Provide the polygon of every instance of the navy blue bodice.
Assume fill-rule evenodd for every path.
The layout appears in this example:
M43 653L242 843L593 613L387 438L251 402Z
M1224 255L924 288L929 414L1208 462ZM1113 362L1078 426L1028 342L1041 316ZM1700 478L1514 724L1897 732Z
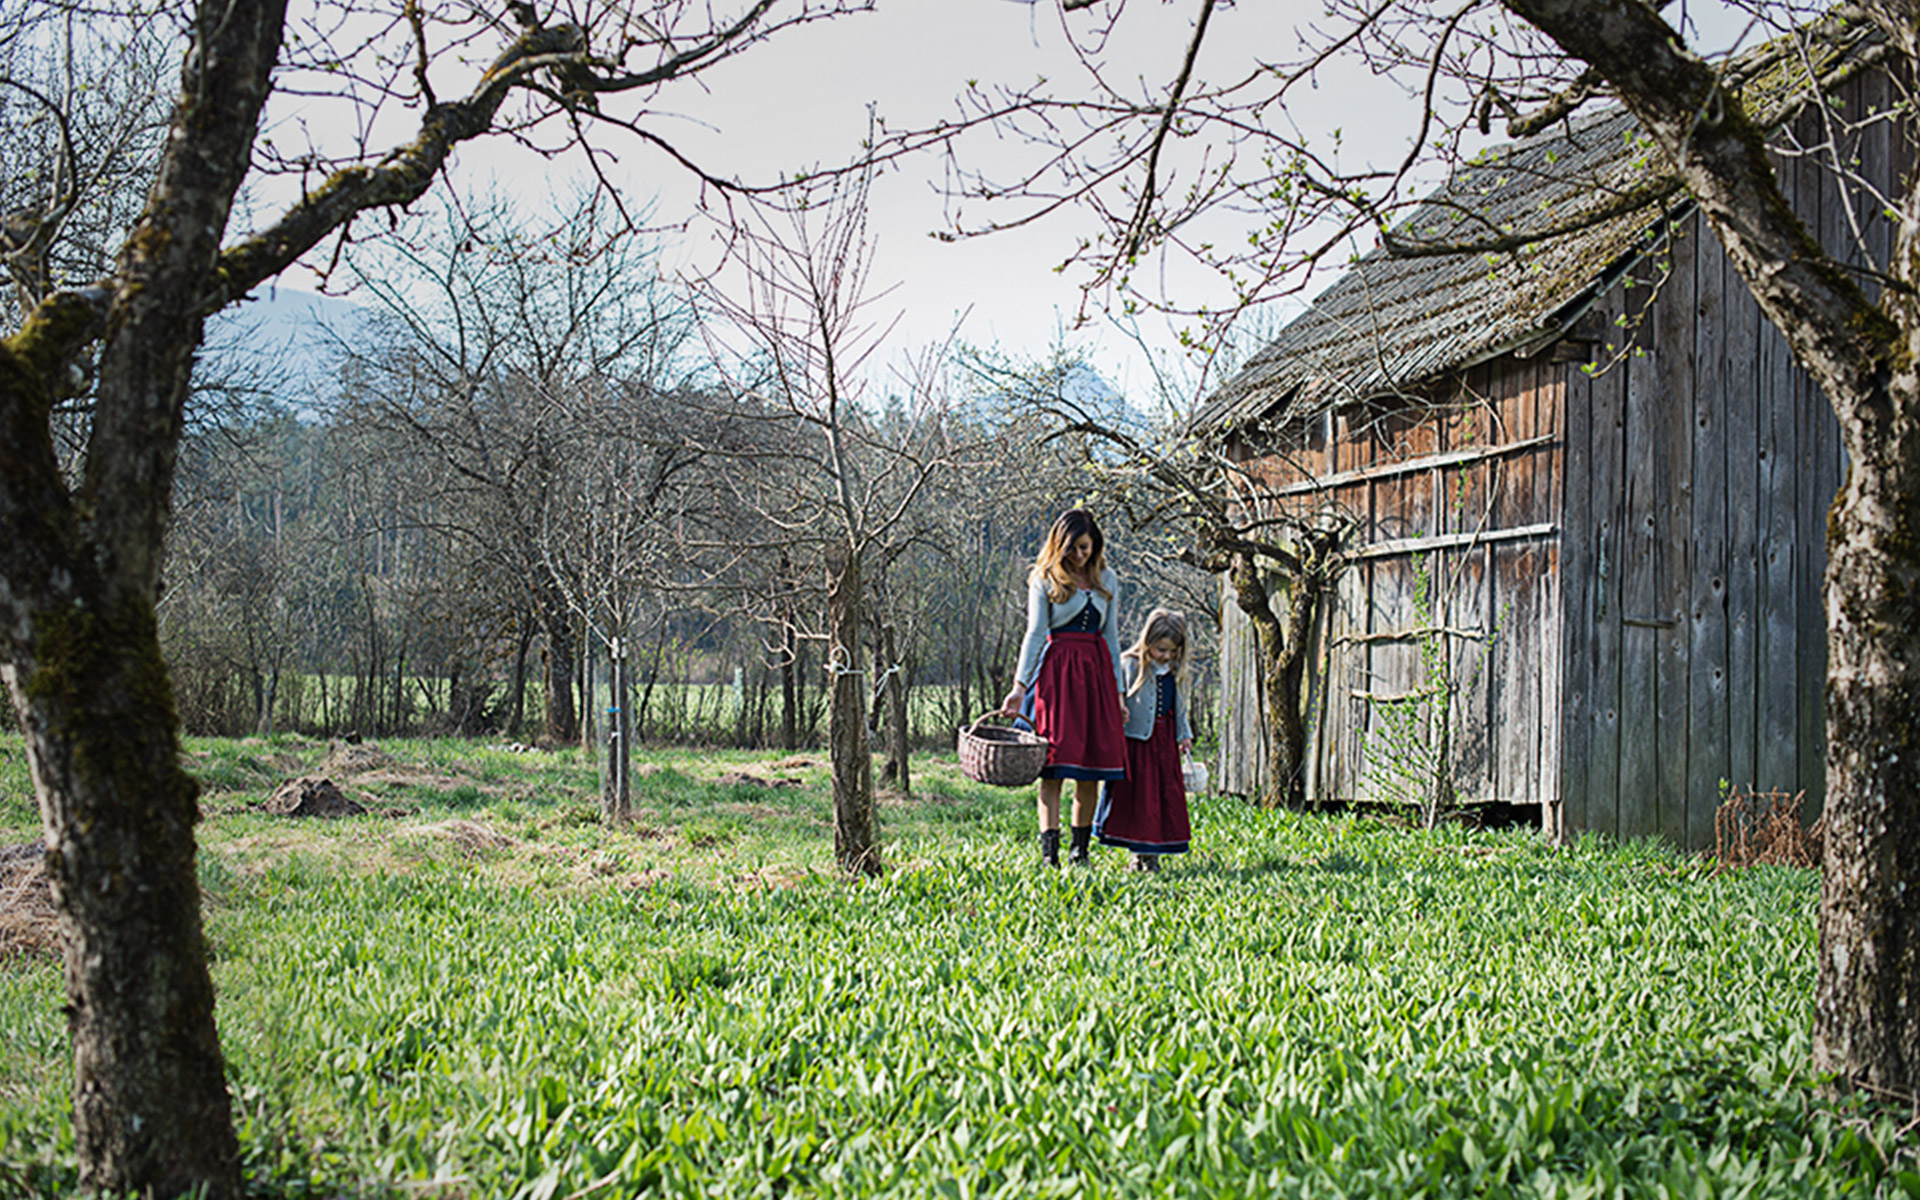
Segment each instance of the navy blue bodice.
M1085 605L1067 624L1055 628L1054 632L1081 632L1098 633L1101 626L1101 617L1092 598L1090 597Z

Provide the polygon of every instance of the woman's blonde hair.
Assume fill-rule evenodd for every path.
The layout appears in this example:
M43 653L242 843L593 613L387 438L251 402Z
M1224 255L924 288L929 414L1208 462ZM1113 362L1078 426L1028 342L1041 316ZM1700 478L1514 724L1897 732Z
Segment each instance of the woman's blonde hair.
M1140 690L1152 674L1147 668L1147 648L1154 643L1165 640L1175 643L1176 652L1171 665L1177 687L1184 695L1188 689L1189 649L1186 618L1182 612L1165 608L1156 608L1149 614L1136 641L1122 653L1122 659L1132 658L1139 665L1127 694L1131 696Z
M1093 587L1110 601L1113 597L1103 582L1105 540L1092 514L1085 509L1064 510L1055 520L1029 574L1029 583L1044 582L1050 600L1059 604L1069 599L1078 588L1078 583L1068 573L1063 561L1068 550L1083 534L1092 537L1093 550L1086 565L1086 573L1093 583Z

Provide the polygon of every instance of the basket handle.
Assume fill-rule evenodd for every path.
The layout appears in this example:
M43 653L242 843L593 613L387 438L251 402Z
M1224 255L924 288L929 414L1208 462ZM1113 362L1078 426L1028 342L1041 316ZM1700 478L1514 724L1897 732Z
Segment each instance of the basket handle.
M995 709L982 714L964 727L966 732L971 733L990 717L1001 717L1006 718L1010 721L1013 719L1001 710Z
M962 727L966 732L971 733L979 728L979 724L991 716L997 716L1003 720L1010 726L1020 719L1020 714L1010 714L1010 712L1003 712L998 708L990 708L986 712L982 712L969 723Z

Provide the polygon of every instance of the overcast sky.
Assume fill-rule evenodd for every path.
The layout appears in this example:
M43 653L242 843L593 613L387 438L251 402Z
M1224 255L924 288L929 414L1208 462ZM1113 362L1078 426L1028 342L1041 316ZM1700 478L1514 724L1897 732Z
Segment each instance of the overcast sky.
M875 12L792 30L668 93L669 110L648 123L712 174L762 182L813 164L846 162L866 133L869 104L895 129L954 116L956 98L970 81L1023 83L1041 75L1060 80L1080 70L1063 38L1057 0L882 0ZM941 160L931 155L904 163L875 183L871 218L876 244L870 291L893 287L880 307L899 310L898 350L939 338L960 319L964 339L1037 355L1066 329L1079 303L1078 279L1054 271L1078 237L1095 231L1074 213L1059 213L1029 228L948 244L929 235L945 226ZM1198 0L1133 0L1103 56L1114 82L1144 81L1163 89L1179 71ZM1297 50L1295 18L1319 14L1319 3L1251 0L1216 11L1200 72L1248 70L1255 58L1291 58ZM632 201L652 204L659 223L682 220L696 205L696 182L670 158L611 128L595 139L611 155L604 167ZM1380 85L1330 72L1321 82L1329 125L1343 124L1351 154L1375 147L1398 159L1409 131ZM495 179L534 203L583 169L577 160L540 160L498 137L461 147L450 175L464 187ZM1145 385L1127 341L1102 324L1073 336L1100 354L1103 373L1122 387ZM293 139L295 116L323 134L327 117L308 104L282 96L269 111L269 126L284 147ZM666 248L668 259L698 268L713 254L712 234L697 223ZM1000 166L1023 151L1019 145L978 136L965 147L969 163ZM312 289L314 277L296 269L279 282L283 289ZM1148 330L1160 344L1171 344L1171 333L1163 327ZM1081 29L1094 25L1092 14L1068 15ZM272 210L272 192L261 193L261 213Z
M716 175L762 182L817 163L844 163L866 132L869 104L894 128L922 125L955 113L955 98L970 81L1020 83L1041 75L1061 80L1079 71L1062 34L1056 0L881 0L876 12L791 30L667 93L668 113L651 115L647 124ZM875 185L871 221L877 244L870 290L894 287L882 304L900 312L896 351L939 338L958 319L967 340L1037 355L1062 333L1079 303L1078 278L1053 271L1079 237L1095 231L1074 213L1061 213L1021 230L947 244L928 235L944 226L940 159L931 156L903 164ZM1339 127L1346 164L1398 162L1413 132L1412 103L1394 87L1345 64L1322 71L1313 90L1301 92L1287 114L1310 138ZM1295 22L1320 18L1319 0L1246 0L1218 8L1197 74L1219 78L1242 74L1258 60L1292 60L1300 48ZM1113 82L1138 79L1163 90L1179 69L1199 0L1132 0L1105 55ZM607 130L596 142L612 153L604 167L632 202L652 203L657 222L681 221L695 206L695 180L669 158L617 130ZM577 160L543 161L496 137L460 148L451 175L465 187L493 179L535 203L583 169ZM1124 338L1099 325L1077 335L1080 345L1094 350L1104 375L1127 391L1144 388L1145 376ZM712 258L712 235L697 223L665 248L667 259L696 269ZM1020 145L977 136L964 151L970 162L990 166L1020 155ZM269 113L285 140L300 104L283 97ZM282 287L311 288L313 278L296 270L282 281ZM1201 293L1211 282L1196 277L1169 283ZM1159 345L1171 344L1171 332L1164 325L1146 330ZM1097 18L1084 12L1066 16L1079 29Z

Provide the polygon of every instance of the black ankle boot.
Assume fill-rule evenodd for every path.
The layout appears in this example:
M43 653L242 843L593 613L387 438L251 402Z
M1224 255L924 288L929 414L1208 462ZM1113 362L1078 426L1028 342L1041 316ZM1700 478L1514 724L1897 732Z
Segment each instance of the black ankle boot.
M1060 867L1060 831L1056 829L1041 831L1040 840L1042 860L1044 865L1056 868Z
M1092 833L1092 826L1077 826L1071 828L1071 844L1068 859L1070 864L1081 866L1090 866L1090 844Z

